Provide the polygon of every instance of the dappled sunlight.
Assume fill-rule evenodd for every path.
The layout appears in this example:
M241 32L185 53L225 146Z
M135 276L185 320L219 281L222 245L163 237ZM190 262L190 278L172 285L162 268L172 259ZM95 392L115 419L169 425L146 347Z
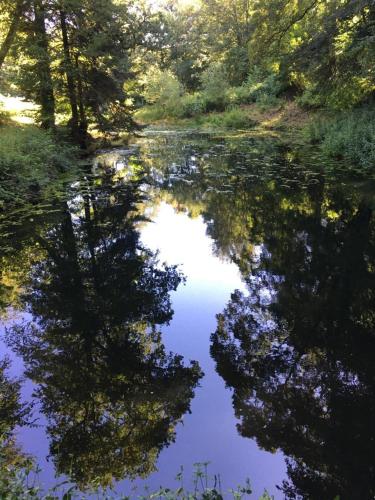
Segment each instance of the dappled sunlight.
M0 109L10 114L10 117L14 122L22 124L33 124L34 120L33 116L36 112L38 110L38 106L30 101L26 101L19 97L11 97L0 94Z

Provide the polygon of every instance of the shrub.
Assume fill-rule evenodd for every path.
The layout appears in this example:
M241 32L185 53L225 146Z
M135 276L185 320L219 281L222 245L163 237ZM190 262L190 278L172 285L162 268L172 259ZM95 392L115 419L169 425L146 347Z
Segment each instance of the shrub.
M324 99L322 95L318 91L314 86L308 86L299 97L297 97L296 101L301 107L309 109L313 109L321 107L324 103Z
M205 120L217 126L236 128L247 128L253 125L245 113L233 108L241 104L257 102L263 107L275 106L278 102L277 97L281 89L281 85L277 75L273 74L266 75L255 67L243 85L236 87L229 87L224 67L221 63L213 63L202 73L202 91L191 94L187 93L183 94L182 89L176 78L169 72L154 71L146 79L144 97L151 106L146 106L137 112L137 117L146 122L150 122L167 118L193 118L212 111L227 112L220 120L220 125L215 117Z
M320 142L320 146L322 151L326 156L346 160L365 169L375 168L375 111L372 109L368 110L364 109L358 109L344 113L333 119L321 120L311 124L308 130L309 137L311 142Z
M144 84L143 96L148 104L156 104L154 103L164 104L171 100L176 100L182 93L182 88L176 77L172 73L171 71L162 71L156 68L152 68L148 74L144 76Z
M196 116L200 114L205 113L206 109L206 104L204 100L198 92L194 94L186 94L181 97L181 102L180 106L182 117L190 118Z
M216 127L243 129L250 128L254 126L256 122L251 119L245 111L238 108L234 108L232 109L220 114L212 114L207 118L206 122Z
M2 126L9 122L10 120L10 114L1 107L1 103L0 105L0 126Z
M227 101L233 104L248 104L258 102L263 105L268 104L273 105L277 103L277 97L282 89L282 85L277 75L273 73L267 75L256 67L254 67L247 79L241 86L229 89L227 93Z
M213 63L202 73L202 92L201 90L202 99L205 111L223 111L225 108L227 103L226 96L229 85L226 79L224 67L219 63Z
M185 94L181 96L170 95L168 99L164 100L160 100L151 106L146 106L137 112L137 118L138 118L146 122L150 122L170 118L190 118L195 117L206 112L206 104L199 92L194 94Z
M50 133L33 126L17 126L12 125L0 128L0 173L2 180L0 187L0 198L4 201L18 197L23 198L25 194L38 192L42 189L51 187L51 180L59 176L59 171L70 169L76 160L76 150L71 146L57 143Z

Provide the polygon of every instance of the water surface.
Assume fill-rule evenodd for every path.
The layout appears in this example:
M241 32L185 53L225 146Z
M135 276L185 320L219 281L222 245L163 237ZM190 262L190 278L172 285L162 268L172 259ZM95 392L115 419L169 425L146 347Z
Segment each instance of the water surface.
M78 168L76 178L44 199L3 211L0 222L2 276L0 295L3 354L12 357L11 374L24 374L23 399L32 403L37 426L20 428L17 438L25 451L37 457L45 484L53 484L55 475L65 476L82 487L114 484L118 495L137 487L175 486L174 476L183 465L188 486L194 462L210 461L210 474L220 474L223 491L250 478L257 499L265 488L277 498L374 498L374 378L375 316L374 183L344 176L310 154L301 154L272 138L216 135L166 131L147 132L126 148L100 152L91 165Z

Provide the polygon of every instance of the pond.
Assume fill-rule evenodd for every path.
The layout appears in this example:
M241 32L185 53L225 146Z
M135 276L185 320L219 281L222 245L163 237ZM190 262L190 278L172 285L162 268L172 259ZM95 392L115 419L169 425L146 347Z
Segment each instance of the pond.
M1 267L0 302L2 355L11 359L10 376L23 376L22 403L32 406L28 424L17 431L17 439L23 450L35 457L41 468L40 479L46 485L56 484L55 475L64 477L81 487L114 485L115 497L123 493L141 494L145 487L178 487L176 475L183 466L185 486L190 486L195 462L209 462L209 476L219 475L223 492L250 478L255 499L266 489L276 498L373 498L375 494L375 330L375 183L349 178L310 154L303 155L273 137L148 130L125 148L99 152L92 164L76 167L77 175L43 199L3 212L0 218L0 255Z

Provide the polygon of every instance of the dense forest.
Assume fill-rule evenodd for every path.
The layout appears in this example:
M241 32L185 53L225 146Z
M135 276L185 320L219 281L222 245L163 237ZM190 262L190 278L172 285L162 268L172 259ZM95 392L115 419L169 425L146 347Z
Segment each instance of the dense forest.
M323 141L329 134L326 149L338 152L350 135L350 144L343 149L349 159L368 165L368 157L373 155L374 134L369 106L374 92L374 52L375 6L371 0L207 0L187 2L132 2L125 0L0 0L1 43L0 48L1 88L2 94L21 96L35 103L38 110L36 120L42 128L54 130L57 125L66 125L75 141L85 145L92 130L108 133L135 127L133 112L143 107L138 115L141 121L153 121L162 117L189 118L212 112L228 112L210 119L218 125L247 128L253 124L245 107L254 103L266 108L292 101L306 111L326 110L331 120L330 124L320 123L309 133L312 141Z

